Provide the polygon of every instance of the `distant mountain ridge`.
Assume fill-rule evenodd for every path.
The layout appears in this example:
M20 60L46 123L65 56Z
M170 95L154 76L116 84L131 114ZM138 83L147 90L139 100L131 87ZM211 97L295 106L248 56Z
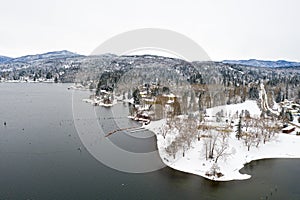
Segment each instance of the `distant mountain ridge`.
M12 58L4 56L0 56L0 64L6 64L25 63L30 64L35 62L59 59L73 58L82 57L86 57L86 56L71 52L66 50L61 50L63 51L54 51L40 54L32 55L28 55L15 58ZM248 60L227 60L221 61L221 63L226 64L232 64L246 66L260 67L275 68L296 67L300 67L300 62L293 62L282 60L274 61L260 60L254 59L250 59ZM104 56L117 56L112 54L108 54ZM151 55L144 55L146 57Z
M4 56L0 56L0 63L5 62L6 62L12 59L12 58Z
M68 51L59 51L42 54L25 56L18 58L14 58L6 62L0 64L0 81L21 81L26 79L31 81L38 80L46 80L46 77L57 77L60 82L78 82L90 80L95 81L99 79L100 74L103 74L113 81L132 71L147 73L148 80L142 81L150 82L161 76L161 72L166 70L165 74L170 78L174 78L174 74L169 71L173 71L180 77L191 83L195 83L204 84L208 81L216 81L215 78L221 76L218 80L220 84L227 86L234 86L246 84L251 82L255 83L259 80L273 80L272 85L283 81L282 76L285 77L284 81L291 80L295 85L300 83L300 65L295 67L281 67L284 66L298 65L298 63L283 61L277 61L277 66L273 60L267 63L272 67L263 68L260 66L267 66L260 63L256 60L250 60L251 62L234 61L230 63L242 63L240 64L228 64L218 61L197 61L189 62L181 59L166 57L155 55L122 55L106 54L86 56L79 55ZM256 92L251 98L257 98ZM253 64L261 67L251 67ZM135 78L130 80L136 82ZM274 73L278 75L273 77ZM254 92L258 90L254 88ZM238 102L237 98L234 102ZM112 83L117 85L117 82Z
M66 50L61 50L63 51L56 51L44 53L43 54L29 55L24 56L15 58L11 58L3 56L0 56L0 63L15 63L19 62L24 63L28 63L39 60L51 59L55 59L66 58L82 56L82 55L71 52Z
M279 68L286 67L293 67L300 66L300 62L293 62L282 60L274 61L258 60L254 59L250 59L248 60L226 60L222 61L222 63L229 64L233 64L249 66L258 67Z

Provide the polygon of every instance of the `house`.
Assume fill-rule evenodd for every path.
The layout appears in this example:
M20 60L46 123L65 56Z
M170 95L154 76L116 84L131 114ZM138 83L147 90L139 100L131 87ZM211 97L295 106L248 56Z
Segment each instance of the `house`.
M288 134L294 131L295 131L295 127L293 126L290 126L286 127L282 129L282 133L284 133Z

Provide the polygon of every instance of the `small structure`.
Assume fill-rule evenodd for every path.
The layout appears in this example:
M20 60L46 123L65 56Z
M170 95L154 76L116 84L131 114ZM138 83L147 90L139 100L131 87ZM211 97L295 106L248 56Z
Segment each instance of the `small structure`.
M288 134L294 131L295 131L295 127L293 126L290 126L286 127L282 129L282 133L284 133Z

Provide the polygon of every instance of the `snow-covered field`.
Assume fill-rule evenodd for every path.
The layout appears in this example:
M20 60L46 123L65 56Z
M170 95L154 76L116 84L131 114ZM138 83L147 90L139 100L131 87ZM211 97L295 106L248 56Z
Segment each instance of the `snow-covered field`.
M260 115L261 113L261 111L257 105L256 101L250 100L248 100L243 103L227 105L219 106L208 109L207 109L206 113L210 116L214 116L219 112L222 110L223 110L225 116L227 117L230 115L234 115L238 110L238 113L241 113L242 110L248 110L250 113L251 117L256 117Z
M214 165L214 161L210 159L206 160L205 155L203 140L192 142L192 148L185 152L184 158L180 152L176 154L175 160L173 157L166 153L165 149L169 144L173 137L171 133L164 139L160 132L160 128L165 124L165 120L161 120L152 122L144 127L154 132L157 137L157 145L162 161L168 166L174 169L181 171L198 175L213 180L220 181L241 180L250 178L251 176L246 174L242 174L238 171L246 164L254 160L273 158L300 158L300 136L279 133L265 144L260 144L258 147L252 146L249 152L243 141L237 139L234 132L230 133L228 140L229 147L228 150L228 155L220 158L217 163L219 170L224 176L219 177L213 176L207 176L206 173L211 170L212 166ZM217 107L212 109L208 109L207 113L213 115L222 109L227 111L227 113L234 113L238 110L240 112L245 109L249 110L251 115L255 116L260 114L260 111L255 101L246 101L246 102L239 104Z

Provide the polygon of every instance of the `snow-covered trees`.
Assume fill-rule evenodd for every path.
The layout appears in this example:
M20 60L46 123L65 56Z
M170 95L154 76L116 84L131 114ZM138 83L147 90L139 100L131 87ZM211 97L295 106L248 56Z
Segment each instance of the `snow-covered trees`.
M218 177L218 178L224 175L220 172L220 168L215 162L210 169L211 170L207 171L205 175L207 176L211 176Z
M190 148L191 148L192 143L197 137L198 128L197 127L197 121L194 119L182 119L178 117L173 117L175 118L168 119L168 123L161 129L161 133L165 139L168 132L172 132L173 133L172 138L172 142L166 147L166 151L170 156L171 154L175 160L176 154L180 149L182 151L182 155L185 156L185 151L186 151Z
M247 117L242 121L241 126L241 137L243 140L248 151L249 151L252 146L258 147L261 143L265 144L267 141L271 140L274 135L275 137L275 133L279 132L279 127L275 120L274 119L266 118L255 118Z
M224 157L230 154L229 149L229 145L228 141L229 133L232 131L228 129L223 129L217 128L219 129L209 129L207 132L207 134L203 135L203 148L206 160L211 159L213 159L216 164L220 158L223 157Z
M165 150L169 155L173 157L174 160L176 158L176 154L178 151L178 141L176 140L174 140L170 145L165 148Z
M230 119L230 123L228 123L228 119L224 122L211 121L205 120L201 122L197 117L179 116L167 119L167 124L161 130L161 134L167 142L166 148L167 153L174 158L179 155L185 157L190 149L195 145L200 145L201 149L199 152L199 156L208 161L212 161L216 163L220 162L220 160L226 159L232 152L233 146L230 146L233 140L239 140L240 143L244 145L246 150L251 151L252 148L258 148L274 138L275 134L279 132L279 126L273 117L256 116L256 117L251 116L249 111L244 110L236 113L236 118ZM222 112L220 112L215 116L223 116ZM235 127L230 125L235 121L236 125ZM169 138L170 142L168 142Z

